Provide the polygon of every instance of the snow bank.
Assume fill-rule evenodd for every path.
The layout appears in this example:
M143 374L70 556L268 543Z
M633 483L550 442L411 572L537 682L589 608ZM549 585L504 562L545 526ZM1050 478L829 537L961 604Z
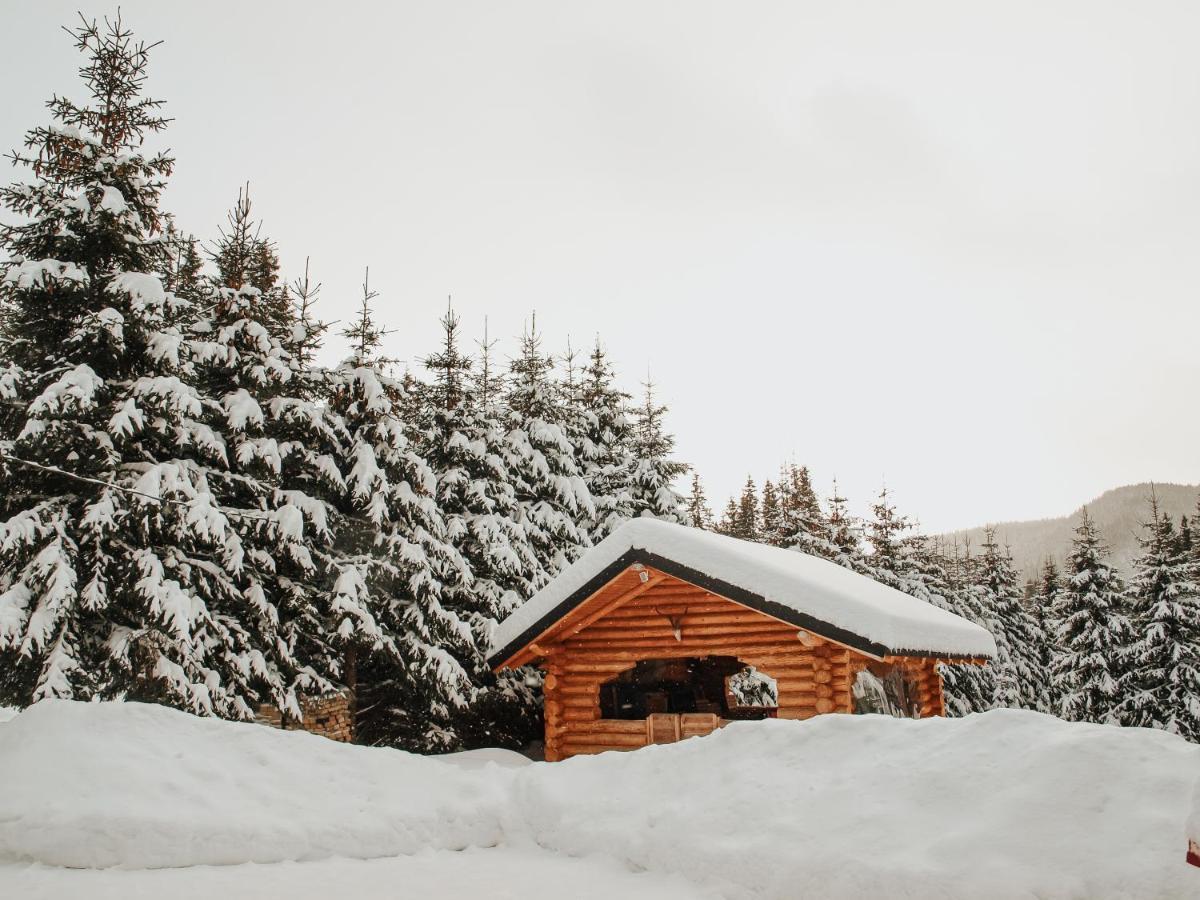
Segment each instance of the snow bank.
M7 707L0 707L0 724L9 721L17 715L19 711L18 709Z
M705 738L631 753L580 757L544 768L520 783L515 813L542 846L570 854L601 852L646 869L688 875L702 884L723 885L728 896L793 897L1200 897L1200 870L1184 865L1181 838L1192 783L1200 772L1200 749L1164 732L1069 723L1035 713L1001 710L957 720L828 715L802 722L776 720L736 724Z
M626 868L681 878L726 898L864 897L1200 897L1200 870L1184 863L1182 841L1193 787L1200 772L1200 749L1164 732L1072 724L1028 712L998 711L958 720L829 715L810 720L738 723L705 738L637 751L522 765L501 751L427 759L389 750L350 747L305 734L219 722L143 705L44 702L0 728L0 770L8 775L0 795L0 863L143 867L398 855L465 847L539 847L568 856L603 856Z
M718 580L756 596L851 633L894 652L922 651L945 656L995 656L996 648L991 634L981 626L826 560L793 550L783 549L649 518L630 520L590 550L500 623L491 639L492 663L498 663L519 648L520 640L537 637L529 630L547 626L546 618L558 612L560 605L630 551L645 551Z
M479 850L426 852L414 856L361 860L338 858L313 862L146 870L80 870L32 865L0 865L0 897L24 900L205 900L271 900L326 900L343 897L353 900L400 900L417 897L432 900L681 900L698 900L696 886L679 877L650 873L633 873L615 861L598 858L572 859L533 847Z
M533 764L529 758L517 752L498 748L488 748L438 755L430 758L466 768L482 768L492 764L506 768L520 768Z
M0 861L29 860L71 867L127 866L132 868L318 859L331 856L376 857L495 844L500 837L497 814L504 799L500 784L459 767L394 750L348 746L309 734L201 718L154 705L43 701L0 727L0 772L6 773L0 796Z

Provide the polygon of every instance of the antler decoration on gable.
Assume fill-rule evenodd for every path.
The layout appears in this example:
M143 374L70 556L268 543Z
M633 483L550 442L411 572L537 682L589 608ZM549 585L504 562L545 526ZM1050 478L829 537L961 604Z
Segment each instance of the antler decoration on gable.
M655 612L667 619L671 626L676 641L682 641L682 620L689 610L686 606L682 612L676 614L664 613L655 606Z

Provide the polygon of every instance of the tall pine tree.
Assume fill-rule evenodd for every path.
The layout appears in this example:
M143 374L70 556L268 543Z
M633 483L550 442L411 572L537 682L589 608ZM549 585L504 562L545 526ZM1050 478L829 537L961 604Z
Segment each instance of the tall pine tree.
M859 520L849 512L847 498L841 495L836 478L833 482L833 493L829 500L829 513L828 520L830 541L834 549L834 555L830 558L847 568L858 568L862 554L858 533L860 526Z
M760 514L761 528L760 539L765 543L781 547L784 539L782 511L780 493L773 482L769 479L764 482L762 493Z
M985 539L976 574L976 585L984 612L997 645L997 656L993 663L996 687L995 706L1045 711L1047 696L1044 672L1039 665L1039 642L1036 622L1022 604L1023 596L1009 553L998 544L994 530L990 527L985 530Z
M860 566L864 572L879 581L902 590L907 564L905 557L905 538L912 525L908 518L899 514L885 486L881 491L876 502L871 506L872 518L866 523L866 539L872 553L860 561Z
M1125 724L1163 729L1200 742L1200 586L1197 582L1194 555L1184 549L1169 517L1161 513L1156 496L1150 496L1150 514L1141 543L1141 553L1135 561L1131 590L1134 636L1125 656L1129 669L1124 678L1120 715Z
M205 478L215 504L238 513L233 519L239 556L238 578L255 618L275 625L277 646L287 655L291 672L286 694L271 699L288 714L298 714L297 696L333 691L342 665L326 635L337 569L331 549L339 521L338 502L346 487L338 459L342 438L340 424L324 410L324 374L307 366L293 352L294 323L271 243L260 236L260 224L249 220L250 208L244 193L229 215L238 227L225 232L209 253L217 271L208 298L191 327L186 347L192 361L192 376L204 405L203 422L224 448L220 466L210 466Z
M540 709L536 693L537 673L529 670L492 674L486 658L495 625L533 593L541 572L536 555L520 525L520 510L505 457L503 424L477 396L478 381L472 377L472 361L459 348L459 317L449 309L442 320L443 346L423 361L433 381L423 392L424 421L420 449L436 480L435 500L444 520L448 540L468 568L471 577L446 584L443 603L470 626L473 637L470 656L461 660L475 688L469 709L456 716L455 728L464 746L523 746L538 732Z
M421 454L419 427L402 414L409 405L405 383L386 374L388 361L380 352L384 330L375 323L372 302L375 296L365 281L358 318L343 332L351 341L352 355L337 369L330 409L345 429L341 450L347 485L348 522L339 545L340 570L335 592L337 619L334 630L354 663L360 740L422 751L451 749L461 744L455 718L472 703L474 690L468 668L474 664L478 637L469 618L446 604L447 598L470 587L471 573L450 541L436 498L437 484L434 472Z
M578 462L577 449L570 440L566 426L567 414L552 379L553 361L542 353L535 323L522 337L520 355L511 362L507 391L506 461L520 509L519 525L533 548L541 568L537 587L572 562L590 542L587 523L595 519L596 511Z
M636 505L634 482L636 467L634 455L635 425L627 411L630 396L615 386L612 368L598 337L575 395L584 424L576 444L584 479L593 501L595 513L588 525L591 542L598 542L639 512Z
M791 464L783 467L780 478L781 492L781 545L809 554L836 561L839 555L838 549L833 543L830 523L822 508L812 483L808 467Z
M1054 626L1055 647L1050 666L1050 692L1056 704L1054 712L1069 720L1109 723L1117 722L1116 708L1120 698L1121 650L1129 641L1129 623L1124 614L1123 587L1119 575L1108 562L1108 551L1086 507L1077 526L1063 581L1055 588L1057 577L1052 561L1048 561L1043 578L1043 591L1050 600L1049 620Z
M759 541L761 536L761 525L758 495L752 476L748 476L738 499L731 498L727 506L720 528L722 533L747 541Z
M49 697L142 699L161 702L198 712L246 719L262 699L296 712L296 689L328 686L297 648L296 616L275 604L252 573L259 560L248 534L277 534L302 556L303 543L290 541L304 515L286 500L224 509L222 487L230 481L235 449L214 425L224 411L220 402L196 389L187 323L197 314L187 303L208 292L198 284L194 246L181 248L158 202L173 163L165 154L145 155L142 141L166 126L158 101L142 96L150 48L136 41L119 17L103 26L86 21L71 33L87 61L80 71L91 100L83 106L59 96L48 103L54 123L28 132L25 152L13 156L35 179L3 190L4 203L17 220L0 233L9 260L0 290L0 352L6 365L0 384L4 394L0 585L1 702L25 704ZM163 278L174 279L184 297L165 292Z
M710 530L714 527L713 514L708 502L699 473L693 472L690 492L687 500L686 517L686 523L692 527L704 530Z
M1027 590L1031 611L1037 625L1040 641L1040 663L1046 674L1047 705L1050 712L1057 712L1060 707L1058 694L1055 686L1052 669L1057 647L1057 625L1052 613L1052 607L1062 587L1062 575L1053 556L1047 556L1039 574L1031 579Z
M668 408L656 402L652 383L646 382L643 403L634 412L634 431L631 445L633 468L631 483L633 515L649 516L679 523L684 521L683 500L674 488L674 482L688 470L687 465L672 458L676 439L666 430L664 418Z

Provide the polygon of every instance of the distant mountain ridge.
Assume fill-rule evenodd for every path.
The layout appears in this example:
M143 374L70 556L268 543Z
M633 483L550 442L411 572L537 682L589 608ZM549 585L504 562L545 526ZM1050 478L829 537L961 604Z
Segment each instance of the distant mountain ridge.
M1142 525L1148 517L1148 502L1152 488L1157 495L1160 509L1178 523L1180 515L1196 513L1200 485L1148 482L1111 489L1085 505L1111 550L1113 564L1125 574L1130 572L1133 560L1139 552L1138 537L1143 534ZM1066 517L995 523L994 527L1000 542L1010 547L1017 570L1026 576L1037 573L1046 557L1052 556L1061 564L1069 552L1083 506ZM974 553L984 540L984 527L977 527L941 535L948 540L969 541Z

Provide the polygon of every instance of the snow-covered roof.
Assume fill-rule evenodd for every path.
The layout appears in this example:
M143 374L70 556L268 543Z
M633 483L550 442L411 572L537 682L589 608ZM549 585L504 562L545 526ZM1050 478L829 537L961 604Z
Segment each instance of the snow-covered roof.
M913 655L958 658L993 657L997 649L992 635L979 625L826 560L792 550L747 541L649 518L638 518L627 523L587 552L497 626L492 638L490 660L494 666L505 662L628 566L639 562L818 634L875 655Z

